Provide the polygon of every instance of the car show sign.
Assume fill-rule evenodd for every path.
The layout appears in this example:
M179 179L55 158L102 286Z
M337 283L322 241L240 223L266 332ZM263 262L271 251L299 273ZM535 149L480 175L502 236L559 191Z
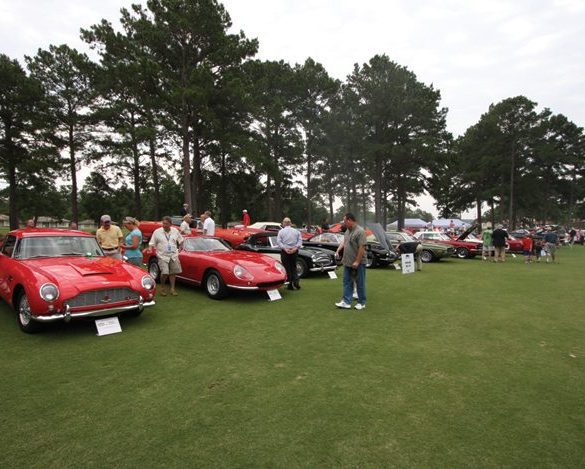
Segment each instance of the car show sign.
M98 336L102 336L122 332L121 326L119 322L119 318L116 316L111 317L96 319L95 322Z
M402 254L401 258L402 262L402 273L405 274L410 274L415 272L415 267L414 254Z
M269 301L276 301L282 299L282 297L279 291L275 289L273 290L267 290L268 298L269 296Z
M328 274L331 280L332 279L336 279L338 278L336 272L332 271L329 271Z

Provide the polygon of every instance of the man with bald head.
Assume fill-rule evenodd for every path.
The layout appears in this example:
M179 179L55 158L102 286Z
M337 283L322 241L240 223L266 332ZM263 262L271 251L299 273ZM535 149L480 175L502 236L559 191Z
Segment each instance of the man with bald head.
M302 240L300 232L292 227L291 219L287 217L282 220L283 228L278 232L277 239L277 243L281 251L281 260L286 270L289 283L288 288L289 290L300 289L300 283L297 274L296 264L298 251L302 245Z

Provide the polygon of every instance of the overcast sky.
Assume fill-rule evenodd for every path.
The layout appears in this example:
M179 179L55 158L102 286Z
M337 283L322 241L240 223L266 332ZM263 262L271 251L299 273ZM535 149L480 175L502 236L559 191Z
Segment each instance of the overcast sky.
M302 62L309 56L324 65L331 75L342 80L351 72L354 63L364 63L374 55L383 53L415 73L420 81L433 85L442 92L442 105L448 108L447 126L456 136L475 123L491 103L521 94L556 113L561 113L581 127L585 124L585 0L242 0L224 0L224 4L231 16L235 29L244 31L247 36L258 38L260 44L259 57L263 59L282 59L292 64ZM0 0L0 51L18 60L52 44L66 43L83 50L85 46L79 39L79 28L91 26L104 17L116 24L121 7L143 2L120 0ZM420 201L424 209L436 212L429 199L425 198Z

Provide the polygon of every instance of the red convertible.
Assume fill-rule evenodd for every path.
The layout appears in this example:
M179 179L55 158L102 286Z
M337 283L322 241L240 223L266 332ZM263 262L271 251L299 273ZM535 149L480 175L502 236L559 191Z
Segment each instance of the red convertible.
M221 299L227 296L229 289L246 290L258 290L265 291L279 288L286 282L286 272L284 266L277 260L262 254L232 250L225 242L218 238L205 236L190 236L185 239L179 257L182 268L182 273L176 277L187 283L203 287L211 299ZM144 258L150 273L156 280L159 276L160 272L156 255L154 248L149 248L144 251Z
M154 305L155 283L152 277L137 267L105 256L92 235L79 231L52 229L22 229L8 233L0 250L0 296L17 310L17 321L23 331L31 333L39 330L43 323L86 317L98 317L123 312L139 315L145 307Z

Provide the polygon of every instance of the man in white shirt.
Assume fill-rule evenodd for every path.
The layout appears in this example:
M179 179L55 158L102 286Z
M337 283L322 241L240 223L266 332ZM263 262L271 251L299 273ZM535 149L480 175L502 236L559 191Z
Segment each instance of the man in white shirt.
M192 221L192 216L189 214L185 214L187 215L183 216L183 220L179 228L181 235L186 236L191 234L191 230L190 225Z
M215 234L215 223L213 219L211 217L211 212L209 211L205 211L201 218L204 220L203 223L203 235L212 236L216 235Z
M159 292L161 296L166 296L165 284L168 276L171 290L170 291L171 295L176 296L175 284L176 274L182 273L181 265L179 259L179 249L183 242L183 238L179 231L173 226L171 217L165 216L162 220L163 226L154 231L149 242L149 246L154 246L156 250L158 264L161 274L161 280L160 278L161 287Z

